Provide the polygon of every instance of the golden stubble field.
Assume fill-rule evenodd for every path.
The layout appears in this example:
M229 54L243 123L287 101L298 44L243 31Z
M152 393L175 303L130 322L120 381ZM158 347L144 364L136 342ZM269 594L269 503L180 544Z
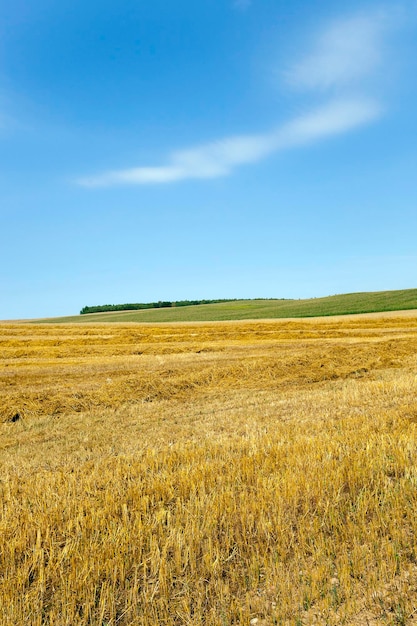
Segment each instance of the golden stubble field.
M101 626L187 626L350 624L410 624L417 619L417 314L319 320L155 325L0 325L0 625Z

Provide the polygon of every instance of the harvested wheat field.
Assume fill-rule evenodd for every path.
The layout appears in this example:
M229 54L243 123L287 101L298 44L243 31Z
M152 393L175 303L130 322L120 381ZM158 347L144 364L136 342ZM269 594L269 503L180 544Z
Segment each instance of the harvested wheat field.
M417 619L417 314L316 320L236 322L165 325L46 325L4 324L0 326L0 497L0 625L101 626L189 626L350 624L354 625L409 624Z

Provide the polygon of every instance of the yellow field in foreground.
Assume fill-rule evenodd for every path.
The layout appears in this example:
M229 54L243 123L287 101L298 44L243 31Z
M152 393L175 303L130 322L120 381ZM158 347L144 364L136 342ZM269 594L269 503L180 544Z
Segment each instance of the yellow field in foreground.
M0 625L186 626L350 624L355 625L410 624L417 618L417 316L389 317L150 326L132 325L1 325L0 333Z

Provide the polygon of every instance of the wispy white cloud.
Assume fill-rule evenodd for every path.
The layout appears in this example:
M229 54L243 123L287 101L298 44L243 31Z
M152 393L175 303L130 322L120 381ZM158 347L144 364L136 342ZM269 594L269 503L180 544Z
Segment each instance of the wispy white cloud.
M222 140L173 153L165 166L141 167L112 171L95 176L82 178L76 182L84 187L102 187L120 184L145 184L168 183L188 179L208 179L228 175L239 165L257 162L275 152L310 143L334 135L340 134L376 119L382 111L376 102L366 99L347 100L335 101L294 119L288 123L267 133L229 137Z
M173 152L163 165L130 168L107 172L79 179L78 184L87 187L99 187L123 184L134 184L139 185L169 183L189 179L208 179L229 175L237 166L257 162L273 153L303 145L352 130L376 120L381 114L383 107L376 99L360 94L368 91L360 80L369 77L382 60L384 45L384 34L387 28L388 14L381 12L363 13L333 23L320 34L311 53L293 66L286 74L287 80L298 87L322 91L342 86L338 99L333 99L311 111L265 133L233 136L192 148ZM235 0L235 5L244 8L251 0Z
M325 89L343 86L350 86L367 76L378 66L382 59L383 37L389 17L383 12L374 13L362 14L334 22L317 37L313 51L292 67L286 74L287 81L297 87Z
M382 107L377 101L367 98L356 98L352 99L344 99L331 102L306 115L299 117L285 125L280 132L280 143L279 148L287 148L302 145L335 135L341 134L376 120L382 113Z

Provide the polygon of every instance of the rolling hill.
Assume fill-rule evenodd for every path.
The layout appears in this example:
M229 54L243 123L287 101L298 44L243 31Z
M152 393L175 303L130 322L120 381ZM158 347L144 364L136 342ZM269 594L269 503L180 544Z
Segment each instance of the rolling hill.
M40 323L78 323L129 322L146 322L150 323L167 322L217 321L236 320L292 318L314 317L391 311L417 309L417 289L353 293L311 299L289 300L260 299L256 300L240 300L210 304L131 311L121 311L42 319L36 321Z

